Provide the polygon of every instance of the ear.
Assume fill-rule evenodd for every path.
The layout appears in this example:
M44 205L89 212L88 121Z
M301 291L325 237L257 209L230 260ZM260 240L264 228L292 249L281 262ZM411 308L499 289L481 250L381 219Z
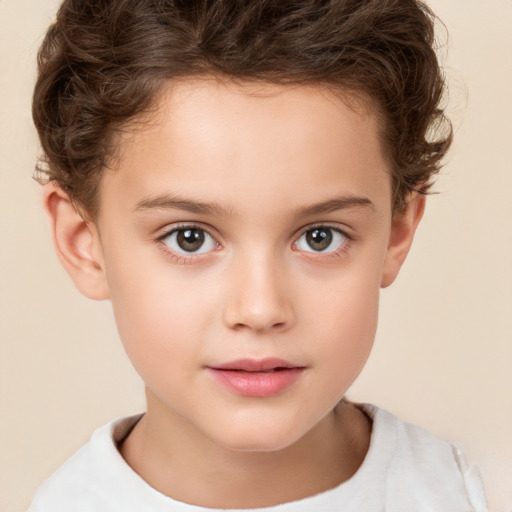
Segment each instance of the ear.
M407 199L406 209L401 213L394 215L392 222L389 243L384 264L381 283L381 287L384 288L392 284L398 275L401 267L405 260L411 246L416 229L423 215L425 206L425 196L416 192L412 192Z
M72 203L66 193L54 182L50 182L43 187L43 206L49 220L54 243L59 260L74 282L81 293L91 299L100 300L109 299L108 286L104 266L101 242L97 228L94 223L86 221Z

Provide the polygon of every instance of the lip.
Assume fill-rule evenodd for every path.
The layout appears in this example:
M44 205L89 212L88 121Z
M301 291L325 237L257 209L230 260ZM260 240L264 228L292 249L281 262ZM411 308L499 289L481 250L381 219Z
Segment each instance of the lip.
M267 358L265 359L241 359L213 366L208 366L207 368L216 380L233 392L242 396L263 398L277 395L295 383L306 367L297 365L281 359L273 358Z

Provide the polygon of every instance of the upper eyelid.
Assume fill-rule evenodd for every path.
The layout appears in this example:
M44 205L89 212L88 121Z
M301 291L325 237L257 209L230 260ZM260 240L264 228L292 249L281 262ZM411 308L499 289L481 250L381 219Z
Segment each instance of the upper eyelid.
M173 232L181 230L190 229L198 229L203 231L213 238L218 242L219 236L216 235L216 230L212 227L199 222L178 222L173 224L169 224L155 231L156 239L160 241L171 235Z
M295 240L296 240L309 231L316 229L321 229L321 228L334 230L340 233L351 241L354 237L348 231L348 229L344 229L340 226L334 225L331 223L325 223L319 222L317 223L309 224L301 228L296 236Z
M160 242L172 234L172 233L181 229L187 229L194 228L202 230L214 239L218 244L220 238L222 238L216 229L209 225L201 222L186 221L184 222L177 222L173 224L169 224L161 228L156 231L156 240ZM306 225L296 230L293 236L293 245L297 242L299 238L309 231L321 228L328 229L332 229L340 233L349 240L353 240L354 236L348 230L341 227L330 222L320 222L312 223Z

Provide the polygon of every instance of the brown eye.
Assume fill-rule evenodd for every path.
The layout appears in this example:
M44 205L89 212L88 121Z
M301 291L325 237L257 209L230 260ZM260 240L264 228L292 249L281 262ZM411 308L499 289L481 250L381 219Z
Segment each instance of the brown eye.
M202 229L197 227L175 229L166 236L161 239L172 251L182 254L198 254L207 252L215 249L216 243L212 236Z
M323 251L329 247L332 242L333 238L332 234L330 229L320 228L322 229L317 229L311 230L306 233L306 242L313 250L318 251Z
M187 229L183 230L177 230L177 243L181 249L187 252L195 252L199 250L202 246L205 240L204 231L197 229Z
M336 228L320 226L307 230L302 234L294 245L298 249L302 251L309 252L325 253L334 252L338 250L348 242L349 238Z

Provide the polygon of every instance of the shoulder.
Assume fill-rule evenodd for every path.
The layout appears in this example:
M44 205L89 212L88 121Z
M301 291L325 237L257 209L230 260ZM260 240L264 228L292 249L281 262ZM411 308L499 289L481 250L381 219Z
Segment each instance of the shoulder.
M457 444L442 440L420 427L403 421L386 411L369 404L364 404L360 407L373 419L372 439L370 449L381 455L387 461L386 476L386 492L389 499L394 499L407 504L414 508L414 504L422 503L426 510L446 511L459 510L479 512L485 512L487 508L485 495L481 479L477 467L468 467L461 449Z
M112 500L116 500L123 492L124 480L118 476L124 472L129 476L130 467L127 467L117 449L115 441L126 434L136 423L141 415L137 415L113 421L96 430L87 444L78 450L73 456L39 487L28 512L57 512L71 509L75 512L104 509L105 504Z

